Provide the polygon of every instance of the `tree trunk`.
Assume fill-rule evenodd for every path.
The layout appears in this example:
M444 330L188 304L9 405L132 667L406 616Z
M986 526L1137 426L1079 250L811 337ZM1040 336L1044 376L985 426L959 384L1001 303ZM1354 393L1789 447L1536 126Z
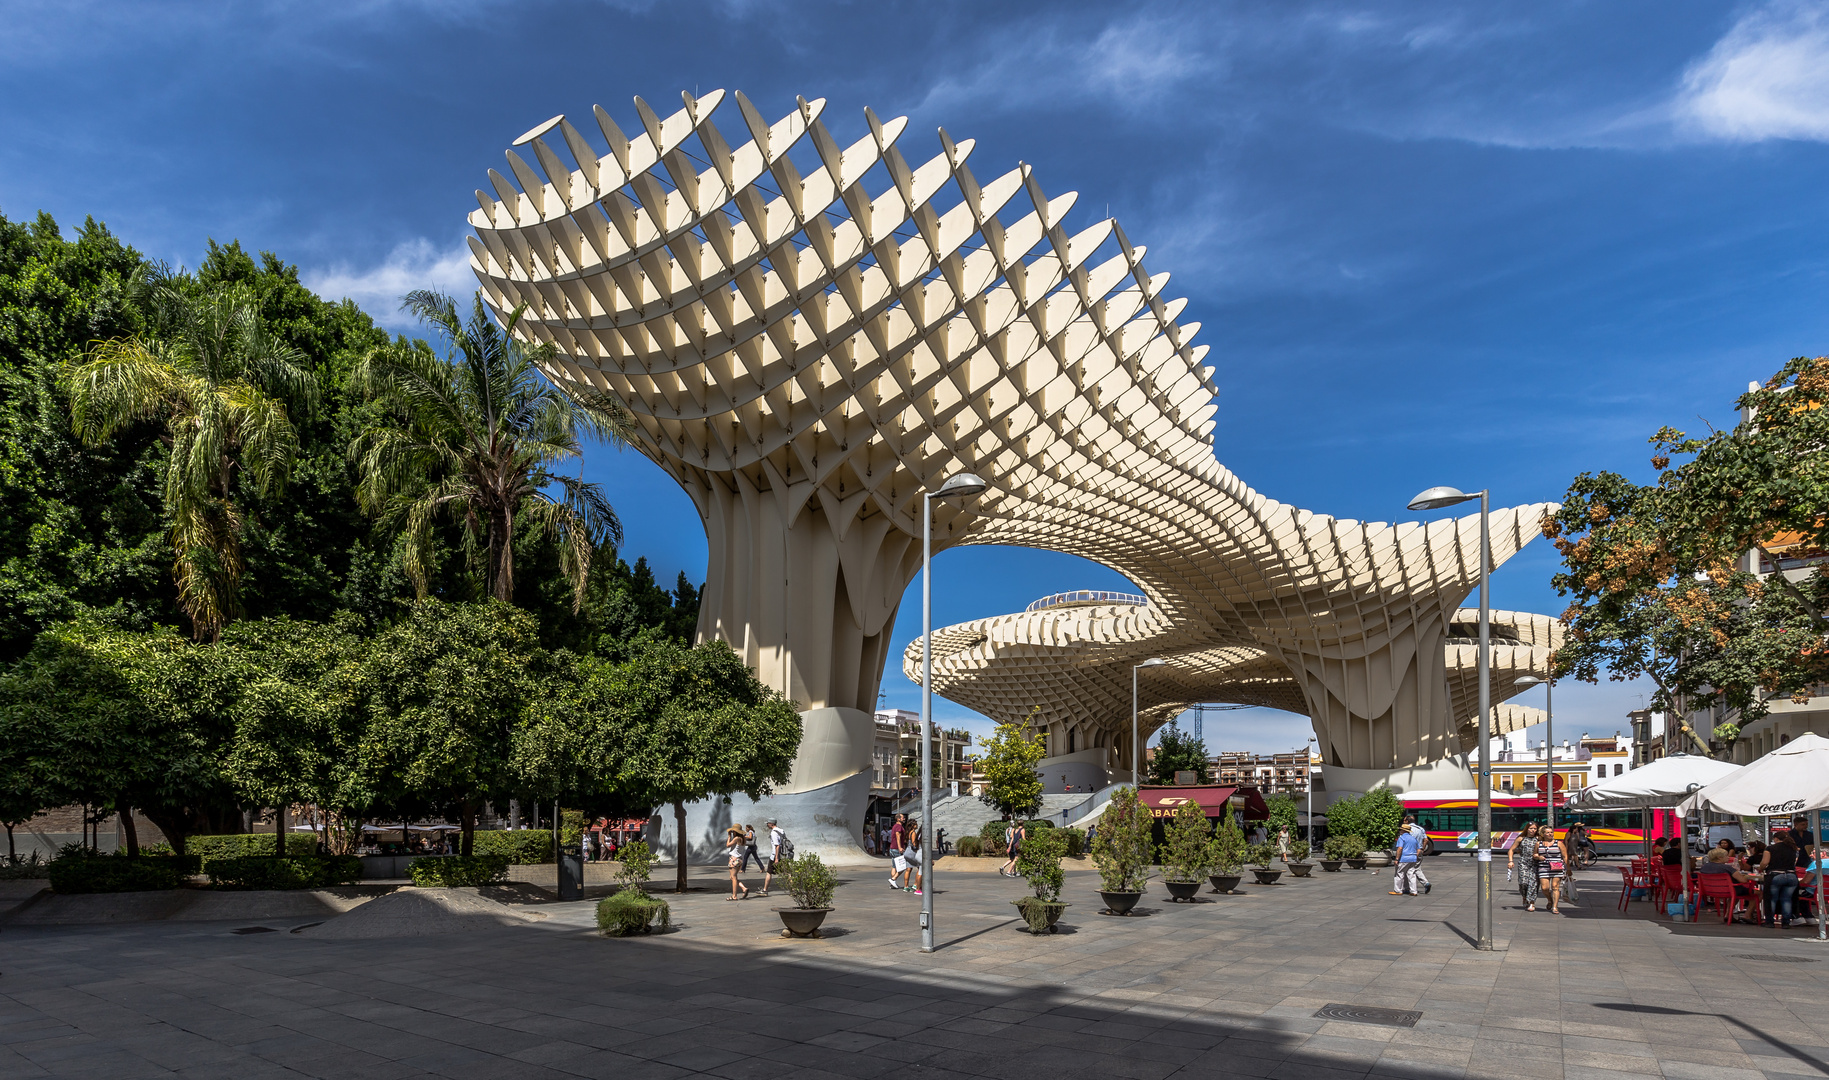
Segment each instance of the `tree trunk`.
M138 857L141 853L135 824L132 817L132 806L124 803L119 810L122 830L126 843L129 857Z
M673 803L676 828L676 892L682 894L688 891L688 877L687 862L689 846L686 835L686 814L683 801L676 799Z
M513 604L514 580L513 549L513 517L511 512L504 511L498 514L495 528L492 532L492 544L499 535L499 544L492 552L492 565L490 569L492 593L494 598L508 604Z
M285 844L285 827L287 812L285 806L275 807L275 824L274 828L275 844L275 857L284 858L287 854Z
M14 825L8 823L5 827L7 832L9 864L17 861L15 844L14 829Z
M163 834L175 853L182 856L187 853L186 838L190 829L194 824L195 815L188 810L162 811L148 808L141 811Z
M510 799L509 803L508 818L508 826L509 830L515 830L519 828L521 823L520 807L518 799Z
M476 813L476 804L472 801L467 801L461 805L460 815L461 831L461 841L460 854L465 857L473 855L473 840L475 831Z

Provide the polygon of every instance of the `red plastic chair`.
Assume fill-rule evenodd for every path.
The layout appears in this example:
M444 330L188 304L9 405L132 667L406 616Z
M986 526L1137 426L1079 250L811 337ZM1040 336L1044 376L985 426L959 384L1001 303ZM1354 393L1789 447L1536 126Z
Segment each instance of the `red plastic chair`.
M1631 893L1636 890L1644 890L1649 900L1655 900L1661 891L1661 880L1653 875L1651 864L1646 859L1633 859L1628 867L1619 868L1622 874L1622 891L1618 905L1619 910L1623 911L1627 910L1631 899Z
M1666 910L1667 905L1680 899L1683 894L1683 875L1682 866L1659 865L1661 889L1658 894L1658 902L1660 910ZM1689 917L1692 922L1698 917L1700 909L1699 904Z
M1735 912L1743 910L1751 917L1751 896L1738 894L1730 874L1711 873L1696 875L1695 882L1700 903L1708 904L1721 913L1724 923L1732 922Z

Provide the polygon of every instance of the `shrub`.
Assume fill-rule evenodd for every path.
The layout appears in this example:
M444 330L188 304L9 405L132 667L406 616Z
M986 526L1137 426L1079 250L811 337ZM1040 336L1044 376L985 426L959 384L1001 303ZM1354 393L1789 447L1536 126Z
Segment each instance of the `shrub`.
M1023 845L1018 857L1017 872L1027 880L1036 899L1053 902L1058 901L1065 876L1059 863L1065 852L1066 842L1059 831L1044 830L1029 838Z
M1290 840L1288 847L1288 855L1284 862L1297 864L1306 862L1311 853L1311 846L1306 840Z
M968 836L960 839L957 845L958 854L962 857L978 857L984 855L984 843L978 836Z
M1343 796L1329 804L1326 811L1327 825L1327 832L1330 837L1351 835L1363 838L1365 834L1365 817L1359 796Z
M1210 825L1203 808L1192 800L1179 805L1166 825L1164 842L1157 849L1158 861L1166 868L1168 880L1183 882L1199 881L1210 869Z
M617 892L599 902L596 909L597 925L608 936L628 936L638 933L649 933L656 924L662 929L670 928L670 907L665 901L649 897L639 890L627 889Z
M194 856L143 856L136 858L122 855L64 852L49 863L47 874L53 891L62 894L144 891L173 889L183 885L188 876L197 871L198 859Z
M43 858L38 851L33 851L23 856L10 856L4 862L0 862L0 880L42 879L48 877L49 862Z
M1359 801L1359 808L1363 815L1363 828L1360 834L1369 848L1379 850L1392 848L1401 829L1404 809L1400 799L1386 786L1380 786L1365 794Z
M1215 873L1228 876L1237 874L1242 864L1246 849L1246 842L1230 812L1222 816L1219 826L1213 830L1209 853L1209 866Z
M1149 864L1153 819L1138 801L1135 789L1127 786L1116 789L1098 823L1092 854L1100 874L1103 892L1143 892Z
M835 877L816 853L809 852L780 864L775 872L786 876L790 894L799 908L826 908L831 906L837 882Z
M496 830L478 831L473 834L472 856L496 855L505 856L511 865L531 865L555 862L551 830Z
M1006 828L1012 823L1008 820L992 820L987 822L980 828L979 837L987 846L994 841L1002 842Z
M506 880L507 872L510 862L507 856L492 854L468 856L436 856L419 858L410 865L409 871L413 884L418 887L473 887L489 885Z
M274 857L274 835L269 831L262 833L224 834L191 836L185 839L187 853L201 857L206 862L213 859L247 857ZM318 853L318 834L303 832L286 832L285 837L285 850L288 858L310 857Z
M1285 792L1280 792L1268 796L1265 800L1268 811L1267 828L1274 837L1282 828L1288 828L1293 836L1298 826L1299 813L1297 804L1293 796Z
M1052 829L1056 827L1052 821L1047 819L1038 819L1032 818L1023 822L1031 836L1039 829Z
M1251 844L1246 851L1246 861L1252 865L1267 869L1276 857L1276 850L1272 844Z
M1365 854L1365 844L1357 834L1335 834L1328 837L1324 845L1324 850L1328 858L1340 860L1359 858Z
M207 859L202 866L213 888L252 890L286 890L318 888L361 880L362 863L357 856L314 856L281 859L269 855Z
M631 841L618 849L615 879L622 889L640 889L649 879L654 859L651 849L644 841Z

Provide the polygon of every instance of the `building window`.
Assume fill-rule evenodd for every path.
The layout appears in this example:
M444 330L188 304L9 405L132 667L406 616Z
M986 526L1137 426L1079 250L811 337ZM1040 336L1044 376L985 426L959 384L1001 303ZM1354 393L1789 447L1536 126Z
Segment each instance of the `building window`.
M1613 767L1613 775L1618 776L1623 774L1624 768L1624 764L1615 764Z
M1513 777L1510 775L1505 775L1501 777L1501 787L1503 791L1509 792L1513 790Z

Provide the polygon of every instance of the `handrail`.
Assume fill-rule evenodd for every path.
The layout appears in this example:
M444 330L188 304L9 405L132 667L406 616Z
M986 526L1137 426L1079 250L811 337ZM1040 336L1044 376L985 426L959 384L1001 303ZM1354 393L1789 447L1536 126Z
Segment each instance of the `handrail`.
M1089 590L1076 590L1048 595L1033 602L1025 608L1026 613L1056 607L1108 603L1135 606L1148 606L1148 598L1142 595L1111 591Z

